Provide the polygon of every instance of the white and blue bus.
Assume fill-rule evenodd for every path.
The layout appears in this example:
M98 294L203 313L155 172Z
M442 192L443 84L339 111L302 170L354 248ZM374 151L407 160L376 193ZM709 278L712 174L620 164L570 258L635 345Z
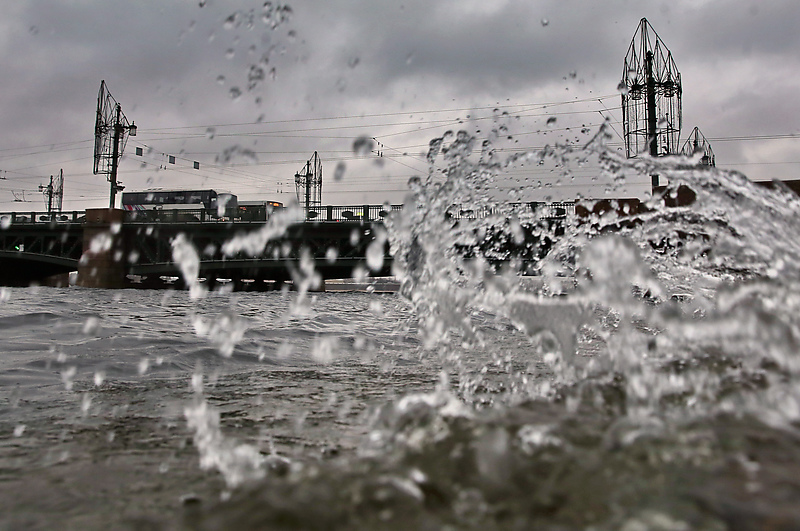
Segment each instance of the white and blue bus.
M197 190L178 190L153 189L142 191L122 193L122 208L129 211L174 210L208 210L212 216L233 218L238 214L238 199L236 195L226 192L219 192L213 189Z

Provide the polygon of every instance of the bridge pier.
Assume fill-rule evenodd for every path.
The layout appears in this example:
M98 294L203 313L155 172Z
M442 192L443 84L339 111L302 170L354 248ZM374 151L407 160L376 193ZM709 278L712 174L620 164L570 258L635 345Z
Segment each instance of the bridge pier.
M95 288L118 289L126 286L126 257L124 240L121 229L125 210L104 208L102 209L87 209L83 232L83 252L78 266L77 285L83 287Z

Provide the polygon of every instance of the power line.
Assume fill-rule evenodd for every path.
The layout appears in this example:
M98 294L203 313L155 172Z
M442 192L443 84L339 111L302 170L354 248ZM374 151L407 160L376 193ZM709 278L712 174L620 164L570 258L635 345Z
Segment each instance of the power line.
M149 131L163 131L199 128L207 128L264 125L290 123L298 123L312 121L323 121L395 116L426 114L447 113L496 109L505 109L519 107L536 107L540 108L586 102L619 97L618 93L613 95L595 96L589 98L551 102L501 105L500 104L480 107L468 107L460 108L401 111L355 115L347 115L331 117L319 117L275 120L254 122L247 122L220 124L211 124L149 129Z

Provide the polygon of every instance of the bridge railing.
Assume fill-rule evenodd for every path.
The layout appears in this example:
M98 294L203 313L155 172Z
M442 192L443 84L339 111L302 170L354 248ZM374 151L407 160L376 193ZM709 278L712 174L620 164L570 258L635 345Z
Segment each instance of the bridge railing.
M54 213L29 211L31 212L12 212L0 213L0 227L6 227L7 225L29 225L36 224L43 225L55 223L82 223L85 219L85 211L66 211Z
M347 206L335 205L323 205L319 206L313 206L308 209L306 214L306 218L311 221L379 221L383 219L392 212L402 210L402 205L363 205L355 206L351 205Z
M183 209L132 210L124 212L124 221L130 223L163 223L204 222L228 222L232 220L223 216L219 216L216 209L194 208L186 208Z
M482 208L476 209L465 207L454 206L446 212L451 219L478 219L500 214L512 213L517 215L539 219L566 219L575 215L576 204L573 202L553 202L549 203L541 202L528 202L524 203L511 203L503 207L502 210L498 208Z
M221 222L230 223L266 221L274 211L266 208L250 208L232 216L219 216L217 209L192 208L125 211L125 222L142 223L153 223L164 222L171 223L194 222L208 223ZM310 207L306 212L306 221L315 222L381 221L393 211L402 210L402 205L360 205L356 206L348 205L324 205ZM299 222L304 218L300 209Z
M125 211L124 222L141 223L229 223L266 221L272 213L269 209L243 212L233 216L219 216L217 209L194 208ZM306 220L316 222L340 222L355 221L370 222L383 220L392 212L403 210L403 205L321 205L310 207L306 212ZM0 226L63 223L83 223L85 219L85 211L68 211L53 213L31 211L0 213ZM510 204L502 210L541 219L561 219L575 216L575 202L528 202ZM498 208L476 210L454 206L447 212L450 219L476 219L500 213Z

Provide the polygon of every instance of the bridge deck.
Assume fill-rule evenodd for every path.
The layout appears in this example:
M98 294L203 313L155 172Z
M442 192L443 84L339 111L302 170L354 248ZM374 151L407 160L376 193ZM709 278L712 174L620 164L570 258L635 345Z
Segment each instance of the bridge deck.
M271 212L248 211L233 219L220 216L216 210L190 209L131 211L100 209L54 213L38 212L16 212L0 213L0 285L22 285L52 275L78 270L81 260L92 260L96 268L118 268L122 275L144 277L179 276L179 270L173 260L171 243L178 234L184 234L197 250L200 257L200 274L211 279L218 278L265 280L287 280L299 270L301 257L305 253L314 260L317 272L325 278L351 278L356 268L365 268L367 247L373 242L375 226L380 226L388 215L402 209L401 205L375 205L343 206L327 205L299 211L296 222L288 226L282 236L271 239L253 256L242 253L227 257L221 250L224 243L237 235L258 231L268 225ZM527 203L506 206L509 211L533 221L565 219L575 214L575 203ZM452 208L446 215L452 220L481 218L498 212ZM496 256L509 253L508 244L494 234L495 241L487 242L486 249ZM376 275L389 275L392 262L388 246L384 243L384 266ZM105 246L89 240L96 237L109 238L114 241ZM97 256L106 253L107 257L101 260Z

